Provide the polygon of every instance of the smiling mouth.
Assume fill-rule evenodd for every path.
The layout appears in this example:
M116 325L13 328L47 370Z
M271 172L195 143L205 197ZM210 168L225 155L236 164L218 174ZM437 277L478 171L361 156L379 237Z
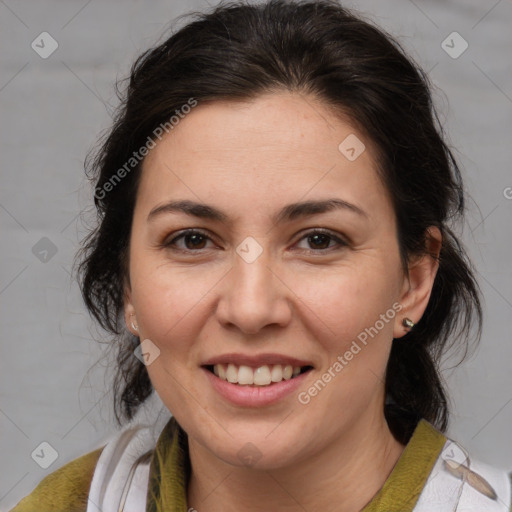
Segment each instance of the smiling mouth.
M272 365L263 365L255 368L245 365L237 365L231 364L223 364L207 365L203 367L212 373L222 380L242 386L269 386L286 380L290 380L313 369L313 366L302 366L282 365L278 364Z

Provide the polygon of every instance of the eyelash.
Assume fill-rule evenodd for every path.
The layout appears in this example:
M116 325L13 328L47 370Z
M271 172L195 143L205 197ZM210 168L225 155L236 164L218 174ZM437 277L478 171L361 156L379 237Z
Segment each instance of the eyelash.
M213 241L211 237L206 233L198 229L188 229L185 230L169 241L162 244L162 247L184 253L189 253L198 252L204 249L192 250L194 249L183 249L175 247L175 242L188 236L198 234L203 236L208 240ZM316 235L323 235L327 236L338 244L340 249L349 245L349 244L338 236L328 230L320 228L316 228L304 234L298 241L299 242L309 237ZM333 251L332 247L324 249L305 249L303 250L309 253L322 253Z

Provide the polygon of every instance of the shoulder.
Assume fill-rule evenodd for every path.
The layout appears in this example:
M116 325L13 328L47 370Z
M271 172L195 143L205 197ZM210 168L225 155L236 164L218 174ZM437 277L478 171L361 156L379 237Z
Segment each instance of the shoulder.
M70 512L86 512L89 489L97 462L104 447L103 447L79 457L66 464L44 478L31 493L23 498L10 512L41 512L63 510Z
M512 474L503 469L492 466L479 460L471 460L470 471L464 471L464 475L460 476L465 479L465 484L460 501L460 506L462 510L473 511L477 512L481 510L498 511L503 510L507 512L512 508Z
M454 510L468 512L507 512L511 509L512 497L510 476L508 471L490 465L472 457L461 445L448 437L432 469L414 510L418 512L430 512L434 510Z

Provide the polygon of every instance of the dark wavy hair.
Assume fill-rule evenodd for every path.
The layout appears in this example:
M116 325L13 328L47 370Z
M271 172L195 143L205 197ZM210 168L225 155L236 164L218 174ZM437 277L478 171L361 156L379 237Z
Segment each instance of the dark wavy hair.
M461 220L465 209L464 192L459 167L445 140L444 132L433 106L430 81L394 38L358 15L329 0L307 1L272 0L259 4L237 2L220 4L207 13L192 13L193 19L162 43L140 55L134 63L112 126L93 156L86 159L86 172L95 185L95 201L98 217L97 225L89 232L77 256L79 281L85 304L103 328L111 333L117 349L117 373L114 383L114 410L118 424L131 417L153 391L146 367L132 354L139 341L125 329L123 313L123 287L126 278L130 231L141 169L141 162L110 187L119 171L161 123L165 122L193 97L199 104L204 101L252 99L266 92L287 91L313 96L355 124L377 147L379 172L391 198L396 215L399 248L405 272L410 256L427 253L427 227L436 226L443 236L438 269L430 300L423 317L405 337L393 341L384 384L388 398L384 412L394 436L406 441L421 417L445 432L448 422L447 397L439 371L440 358L449 347L463 348L466 356L474 324L477 320L476 341L481 337L482 319L479 289L465 251L451 229L453 220Z

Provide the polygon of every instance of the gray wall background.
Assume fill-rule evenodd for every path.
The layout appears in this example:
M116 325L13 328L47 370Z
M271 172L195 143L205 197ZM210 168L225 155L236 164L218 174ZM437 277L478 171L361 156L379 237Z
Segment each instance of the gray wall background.
M100 360L107 347L92 340L101 336L85 312L76 283L70 279L71 263L85 229L80 219L90 211L92 194L83 174L83 159L102 131L109 127L111 108L117 104L113 86L116 77L126 76L134 57L156 42L170 21L188 10L209 8L204 1L28 1L0 0L1 76L0 80L1 162L0 220L2 233L0 278L1 323L0 420L0 508L7 511L45 476L67 462L100 446L105 437L114 431L107 360ZM453 412L449 434L463 444L475 458L512 470L512 408L511 335L512 299L511 246L512 188L511 161L512 92L511 75L512 3L508 0L353 0L348 3L397 36L429 74L438 88L436 101L453 146L457 149L469 192L473 199L463 236L475 265L485 299L485 323L481 347L468 362L453 370L447 360L444 375L452 394ZM34 40L40 53L51 50L51 41L40 33L47 32L59 43L56 51L44 60L30 45ZM43 442L49 443L58 455L48 468L53 452ZM469 47L456 58L465 40ZM460 37L446 39L454 30Z

